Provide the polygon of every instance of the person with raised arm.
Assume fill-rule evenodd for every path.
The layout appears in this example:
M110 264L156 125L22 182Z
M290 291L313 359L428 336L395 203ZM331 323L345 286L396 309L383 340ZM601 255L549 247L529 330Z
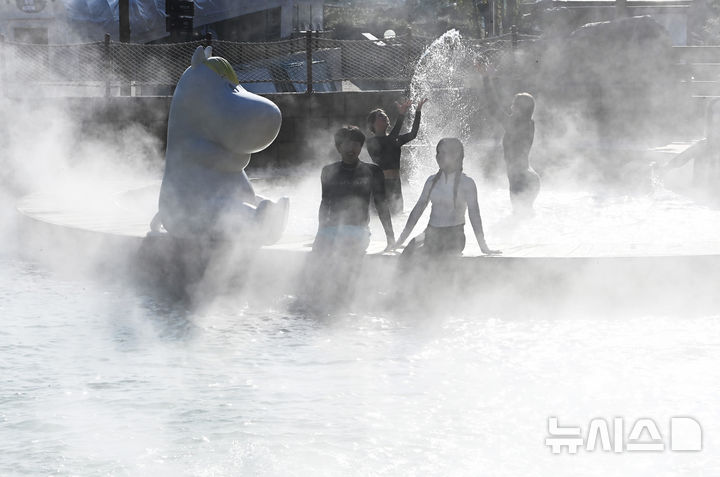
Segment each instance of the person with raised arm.
M502 110L498 104L497 94L492 81L489 77L487 68L479 66L482 77L488 107L492 116L502 125L504 132L502 142L504 159L509 185L509 192L514 214L532 214L533 204L539 193L540 187L540 178L530 165L529 160L529 154L534 140L535 126L532 118L536 102L531 94L524 92L515 94L508 113Z
M388 133L389 119L384 110L376 109L370 112L367 119L368 126L373 135L367 140L367 150L374 164L378 165L384 173L386 193L391 213L396 215L403 212L403 202L400 172L401 147L416 138L419 129L421 117L421 110L427 99L421 99L416 107L414 120L410 132L401 135L400 132L408 110L412 104L410 100L396 104L399 115L392 130Z

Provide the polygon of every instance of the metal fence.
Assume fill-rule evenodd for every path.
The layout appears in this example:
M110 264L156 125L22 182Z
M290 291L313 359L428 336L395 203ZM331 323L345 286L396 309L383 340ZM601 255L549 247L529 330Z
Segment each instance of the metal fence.
M58 45L29 44L0 41L0 84L5 95L21 96L29 91L33 94L94 96L133 95L168 95L190 62L193 51L200 45L213 47L213 55L224 57L233 65L242 84L249 90L261 93L282 92L305 93L370 89L393 89L406 87L412 77L416 63L433 39L414 36L377 40L338 40L326 38L315 32L307 32L287 40L261 43L242 43L207 39L200 41L172 44L136 44L112 42L107 35L104 41L82 44ZM487 40L468 40L468 43L490 55L496 55L508 50L524 39L514 34Z

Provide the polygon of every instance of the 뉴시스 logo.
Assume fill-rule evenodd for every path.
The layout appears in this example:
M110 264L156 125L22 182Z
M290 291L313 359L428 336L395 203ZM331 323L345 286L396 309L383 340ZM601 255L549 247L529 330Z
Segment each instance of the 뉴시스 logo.
M660 429L652 419L639 417L625 434L625 422L623 417L613 417L611 427L606 419L600 418L593 419L589 422L587 433L583 436L581 426L572 426L560 427L557 417L548 417L548 436L545 440L545 445L550 447L552 454L560 454L564 448L570 454L576 454L579 448L584 447L585 451L590 452L594 451L598 448L604 452L622 453L627 452L661 452L667 449L674 452L698 452L702 450L702 430L700 424L694 419L690 417L670 417L669 426L666 434L662 434Z

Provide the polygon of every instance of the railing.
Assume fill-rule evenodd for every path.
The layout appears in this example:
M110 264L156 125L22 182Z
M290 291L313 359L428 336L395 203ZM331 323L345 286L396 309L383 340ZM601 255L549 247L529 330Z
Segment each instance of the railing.
M408 86L419 58L433 39L409 36L385 40L337 40L326 38L316 32L305 32L290 39L276 42L256 43L242 43L207 39L184 43L151 45L111 42L107 36L104 41L81 44L55 45L28 44L5 41L0 35L0 95L11 96L39 95L54 96L171 95L175 84L189 64L193 52L197 46L213 45L213 55L224 57L235 67L241 82L248 89L258 92L286 92L309 93L363 89L404 89ZM720 96L720 46L673 47L673 52L682 78L692 96ZM534 38L512 33L484 40L463 40L467 45L489 57L503 54Z
M213 55L224 57L233 65L241 82L247 89L257 92L290 92L307 93L364 89L402 89L408 86L418 59L433 39L413 36L379 40L337 40L326 38L314 31L282 41L261 43L243 43L206 39L202 41L172 44L137 44L112 42L107 35L105 40L86 44L52 45L18 43L0 40L0 94L15 96L30 94L84 96L151 95L170 95L176 83L189 64L194 50L200 45L213 47ZM516 47L523 38L515 33L488 40L467 40L469 44L489 52Z

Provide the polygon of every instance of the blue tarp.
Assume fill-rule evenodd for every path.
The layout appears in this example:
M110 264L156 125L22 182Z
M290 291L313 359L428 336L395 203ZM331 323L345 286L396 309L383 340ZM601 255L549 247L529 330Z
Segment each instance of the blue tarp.
M99 28L105 31L116 31L119 20L119 11L118 0L62 0L65 7L68 21L74 23L78 26L85 24L91 27ZM130 21L133 35L142 35L165 26L164 13L164 6L165 0L130 0Z
M66 11L68 20L75 23L92 25L105 31L116 31L119 20L119 0L62 0ZM158 32L158 36L164 36L165 26L165 0L129 0L130 10L130 20L132 36L142 37L153 32ZM238 14L240 9L237 1L227 0L195 0L195 16L197 20L203 17L223 17L230 18Z

